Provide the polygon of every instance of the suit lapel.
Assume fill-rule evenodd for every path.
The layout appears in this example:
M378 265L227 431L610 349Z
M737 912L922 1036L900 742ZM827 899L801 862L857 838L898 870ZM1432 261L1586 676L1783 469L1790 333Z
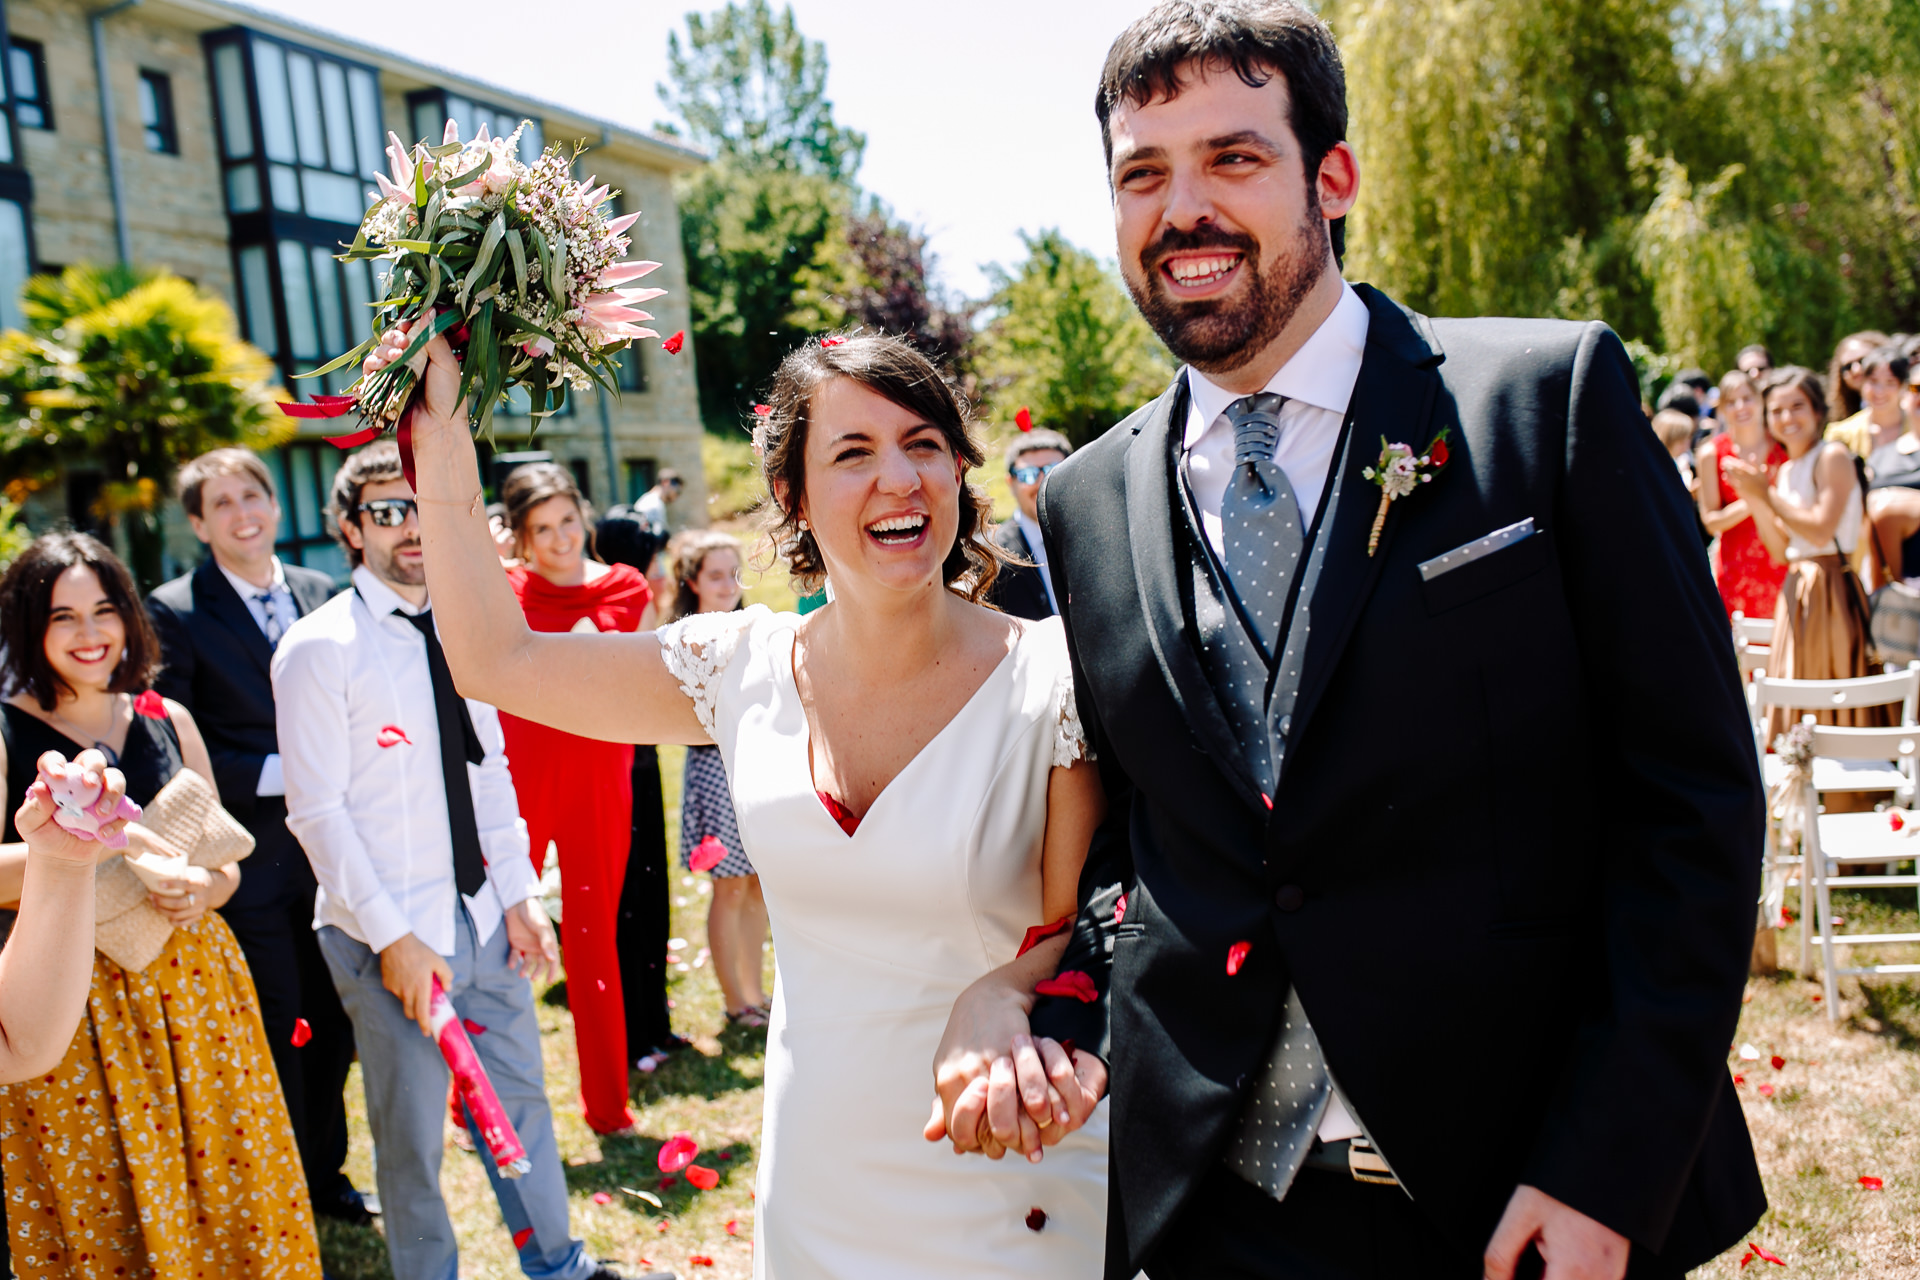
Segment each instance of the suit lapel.
M241 647L264 673L270 670L272 649L244 602L215 562L210 557L195 573L195 595L207 614L234 634Z
M331 598L331 585L318 578L311 578L304 574L298 575L288 574L288 586L300 615L304 617Z
M1437 366L1444 357L1422 317L1405 311L1368 285L1357 285L1356 290L1370 308L1368 342L1350 408L1352 427L1340 466L1339 497L1323 524L1324 556L1312 593L1311 622L1288 738L1298 741L1315 709L1362 608L1386 562L1395 530L1409 515L1406 510L1394 510L1388 515L1376 555L1367 556L1368 535L1378 509L1380 490L1361 473L1378 459L1380 438L1422 447L1432 436L1431 420L1440 383ZM1401 502L1418 503L1418 491Z
M1204 742L1210 759L1227 773L1251 806L1264 808L1259 785L1246 763L1244 750L1232 732L1189 635L1182 600L1180 575L1187 570L1176 533L1181 518L1172 503L1172 434L1184 420L1187 401L1183 374L1153 407L1128 448L1125 482L1126 508L1132 556L1148 637L1164 676L1187 721Z

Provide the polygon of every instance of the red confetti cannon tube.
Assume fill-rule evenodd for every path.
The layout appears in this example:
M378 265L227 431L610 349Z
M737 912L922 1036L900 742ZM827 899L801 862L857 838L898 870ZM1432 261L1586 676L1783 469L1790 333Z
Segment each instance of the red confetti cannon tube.
M530 1160L489 1079L468 1034L436 975L433 980L430 1020L435 1039L449 1067L467 1113L479 1131L502 1177L515 1180L530 1170Z

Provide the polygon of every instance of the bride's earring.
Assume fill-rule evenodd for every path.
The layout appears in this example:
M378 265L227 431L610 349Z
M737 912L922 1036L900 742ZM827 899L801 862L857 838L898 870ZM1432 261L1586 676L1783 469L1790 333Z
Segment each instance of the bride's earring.
M808 522L804 517L797 521L797 528L803 534L810 532L810 526Z

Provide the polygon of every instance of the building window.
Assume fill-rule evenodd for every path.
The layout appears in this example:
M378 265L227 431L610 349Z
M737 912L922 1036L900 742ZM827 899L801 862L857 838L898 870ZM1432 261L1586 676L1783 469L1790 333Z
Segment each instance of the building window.
M24 127L46 130L53 129L53 118L43 45L35 41L14 39L10 41L8 74L14 117Z
M21 291L30 273L32 259L27 208L22 200L0 198L0 329L18 329L25 326L20 304Z
M344 584L350 575L345 553L330 535L327 509L333 477L348 454L322 442L299 441L271 451L266 458L281 498L282 516L276 539L276 552L286 561L318 569Z
M616 385L622 393L645 393L648 389L648 380L644 355L638 344L634 342L616 355L617 367Z
M544 150L544 137L541 121L443 90L433 89L408 94L408 105L415 140L437 146L443 137L446 121L453 120L463 141L472 139L484 123L493 137L509 137L524 119L529 121L518 151L520 159L529 163Z
M658 461L652 458L626 459L624 466L626 477L626 502L630 504L637 502L654 485L658 470Z
M177 155L179 150L170 77L164 73L143 69L139 74L139 100L146 147L150 152Z

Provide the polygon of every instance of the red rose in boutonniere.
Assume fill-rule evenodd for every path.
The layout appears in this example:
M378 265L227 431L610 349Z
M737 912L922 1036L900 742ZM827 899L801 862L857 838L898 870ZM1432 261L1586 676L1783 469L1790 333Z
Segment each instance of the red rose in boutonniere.
M1421 454L1405 443L1390 443L1382 436L1382 452L1377 463L1364 469L1363 475L1381 488L1381 501L1369 534L1368 554L1371 558L1376 552L1389 508L1395 500L1406 497L1444 468L1451 458L1447 442L1449 429L1443 427Z

